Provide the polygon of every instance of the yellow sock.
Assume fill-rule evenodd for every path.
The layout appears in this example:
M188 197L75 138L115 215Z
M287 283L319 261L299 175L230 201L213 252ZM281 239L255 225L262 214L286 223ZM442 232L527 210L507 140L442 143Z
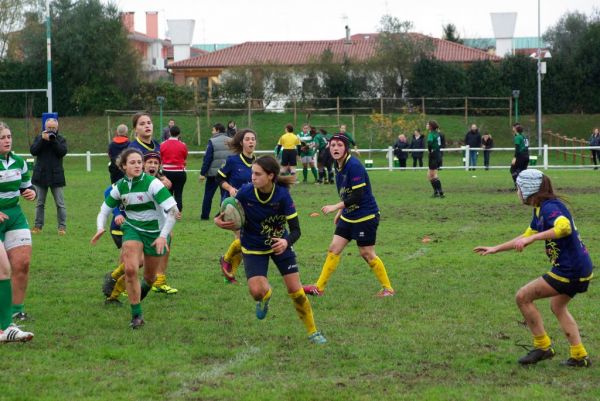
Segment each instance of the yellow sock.
M120 277L124 275L124 267L125 267L124 263L120 263L117 268L115 268L111 274L111 275L114 280L118 280Z
M379 281L382 287L393 291L393 290L384 265L382 261L379 257L375 258L368 263L374 273Z
M159 287L166 284L166 275L162 274L157 274L156 279L153 285L153 286L158 287Z
M534 340L533 343L534 347L539 349L546 350L551 347L551 339L546 335L548 334L544 332L543 334L538 336L534 336Z
M238 268L240 265L242 261L242 252L240 251L232 256L231 262L232 270L232 275L235 276Z
M241 243L239 239L234 239L236 240L233 240L224 256L225 261L231 263L232 259L236 253L241 252Z
M109 298L112 299L117 299L120 295L120 294L124 292L126 288L125 277L124 275L121 275L118 279Z
M301 288L296 292L288 294L292 300L294 304L297 313L299 317L305 325L307 332L309 336L317 331L310 302L305 294L304 290Z
M340 255L337 255L331 252L328 252L327 256L325 261L319 278L316 284L317 288L321 291L325 288L329 279L336 269L339 264L340 260Z
M571 358L578 359L582 359L588 355L588 354L582 343L578 343L580 344L570 346L570 354Z

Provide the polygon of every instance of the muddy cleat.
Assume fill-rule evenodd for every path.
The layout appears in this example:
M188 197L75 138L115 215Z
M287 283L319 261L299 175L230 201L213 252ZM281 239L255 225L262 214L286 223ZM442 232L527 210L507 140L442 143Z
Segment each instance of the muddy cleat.
M580 359L570 358L562 362L561 363L562 366L573 367L589 367L592 365L591 361L588 356L586 356Z
M317 286L315 285L307 285L302 287L306 295L317 296L321 296L324 294L324 290L319 290Z
M376 295L376 297L382 298L385 297L391 297L395 295L395 291L393 289L383 288L383 289L379 291Z
M123 305L121 301L120 301L116 298L106 298L104 302L105 305L110 306L121 306Z
M135 330L136 329L141 328L145 323L142 316L140 314L139 316L135 316L131 321L130 323L130 327Z
M231 263L226 261L222 255L220 258L220 262L221 270L223 274L226 278L233 278L232 271L232 267Z
M519 364L524 365L536 364L538 362L546 359L550 359L554 357L555 353L554 348L550 347L545 350L538 348L532 349L529 353L518 360Z
M256 307L256 315L257 319L262 320L265 318L268 312L268 308L270 299L270 296L268 299L261 301L257 302Z
M314 344L323 344L327 343L327 339L318 331L308 337L309 341Z
M166 284L165 284L158 286L159 287L153 286L152 289L153 291L170 295L172 294L176 294L178 291L178 290Z
M34 334L32 333L23 331L15 325L11 324L8 328L3 331L0 330L0 343L15 342L25 342L29 341L33 338Z
M35 227L30 230L32 234L40 234L42 232L42 228L40 227Z
M30 318L28 314L24 312L17 312L12 315L12 319L13 321L22 322L28 320L30 320Z
M117 280L116 281L113 277L112 279L112 272L111 274L110 272L105 275L102 290L103 294L107 297L111 297L110 296L113 290Z

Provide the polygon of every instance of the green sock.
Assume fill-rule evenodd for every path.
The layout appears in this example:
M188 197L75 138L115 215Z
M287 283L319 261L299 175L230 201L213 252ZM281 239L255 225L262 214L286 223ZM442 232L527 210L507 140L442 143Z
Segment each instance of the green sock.
M4 280L0 280L0 330L4 330L9 327L12 322L12 315L11 311L12 301L12 294L11 279L6 279Z
M318 180L317 169L315 167L311 167L311 171L316 182L317 178Z
M13 304L12 307L12 314L19 313L25 312L24 311L24 304Z
M131 312L132 318L134 318L142 315L142 309L141 304L137 304L133 305L132 303L131 308Z
M143 300L147 295L151 289L152 285L150 285L145 281L147 280L142 279L141 284L141 295L140 300Z

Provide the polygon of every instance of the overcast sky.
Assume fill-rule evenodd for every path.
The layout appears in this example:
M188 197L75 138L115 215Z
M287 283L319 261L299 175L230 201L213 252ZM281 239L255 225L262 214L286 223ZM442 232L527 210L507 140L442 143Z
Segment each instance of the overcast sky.
M352 34L375 32L383 15L390 14L400 19L414 22L414 31L437 37L442 37L442 26L453 22L462 38L493 37L490 12L517 12L515 37L537 36L538 1L533 0L384 0L206 0L113 0L122 11L132 11L136 13L135 30L145 32L145 11L159 11L159 36L165 37L167 19L195 19L194 44L237 43L249 41L340 39L345 35L344 26L349 24ZM549 27L555 24L565 12L578 10L589 15L599 9L600 2L589 0L541 0L541 24L542 34Z

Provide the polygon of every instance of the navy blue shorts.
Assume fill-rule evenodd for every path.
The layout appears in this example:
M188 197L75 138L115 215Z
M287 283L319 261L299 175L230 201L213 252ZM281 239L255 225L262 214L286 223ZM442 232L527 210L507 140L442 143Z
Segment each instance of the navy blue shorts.
M546 273L542 277L548 284L560 294L564 294L572 298L578 293L583 293L587 291L589 284L589 280L582 281L577 278L573 279L569 279L568 278L569 282L565 282L557 279Z
M282 152L281 166L296 166L297 164L297 150L293 149L284 149Z
M362 247L365 246L373 246L376 242L376 235L379 222L379 216L377 215L376 217L359 223L350 223L345 221L340 218L336 226L335 235L341 236L349 241L355 240L358 246Z
M298 272L298 265L297 265L295 252L289 246L281 255L275 255L274 253L266 254L255 254L243 253L243 260L247 279L257 276L262 276L267 277L269 259L272 259L282 276Z

